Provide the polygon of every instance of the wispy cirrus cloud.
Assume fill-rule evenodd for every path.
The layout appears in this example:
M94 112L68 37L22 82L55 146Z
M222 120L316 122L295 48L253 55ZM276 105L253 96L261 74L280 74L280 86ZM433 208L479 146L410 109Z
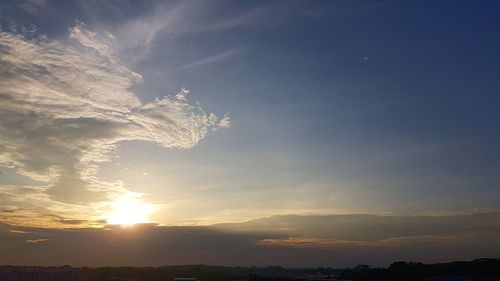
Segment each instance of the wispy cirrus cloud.
M193 62L184 65L179 68L184 69L188 69L202 66L210 64L227 60L241 53L243 49L239 47L237 47L217 54L202 58Z
M98 28L112 31L116 41L115 50L119 57L127 58L127 64L137 64L154 54L155 47L162 46L156 50L166 57L178 52L190 52L186 50L178 50L173 46L175 42L183 41L184 36L197 36L209 33L213 34L264 25L273 25L283 23L296 17L289 13L293 10L288 6L293 4L282 5L278 3L272 3L260 4L248 9L241 9L215 2L209 3L194 1L166 2L153 2L145 4L143 8L137 11L137 6L124 1L116 2L85 1L79 4L90 19L91 17ZM199 59L201 65L212 60L219 60L236 54L242 51L241 47L232 46L226 51ZM120 15L119 23L109 20L105 17L111 14ZM184 45L182 48L190 49ZM187 65L192 63L183 63Z
M170 2L165 2L148 5L146 11L132 17L119 23L106 24L102 23L102 19L95 19L101 29L112 30L116 54L120 57L127 58L127 63L132 64L139 63L150 55L157 41L168 42L177 41L181 36L189 34L195 35L201 32L210 32L225 31L255 24L263 20L262 16L276 9L272 5L268 5L234 13L221 13L222 9L219 4L208 4L192 1L183 1L178 3ZM111 2L104 3L92 1L81 3L88 15L116 13L128 6L122 2L118 4ZM162 44L163 53L166 45ZM127 9L137 9L130 7Z
M67 214L76 210L87 209L86 214L94 212L100 203L119 193L127 192L121 182L112 183L99 180L96 176L99 164L109 160L109 152L116 148L120 141L130 140L149 141L167 148L187 149L194 146L206 136L209 128L228 127L229 116L217 122L214 114L208 114L198 105L193 105L187 101L188 91L183 89L175 96L167 96L143 104L135 94L129 90L132 85L141 81L141 75L129 69L116 55L113 44L114 36L109 33L97 33L89 31L84 24L79 23L69 30L72 44L65 44L59 41L28 39L21 35L0 31L0 165L16 168L19 174L44 183L38 187L0 186L1 206L12 211L6 215L2 222L8 222L10 217L17 224L22 224L22 212L30 212L36 209L38 213ZM22 204L23 210L16 208Z

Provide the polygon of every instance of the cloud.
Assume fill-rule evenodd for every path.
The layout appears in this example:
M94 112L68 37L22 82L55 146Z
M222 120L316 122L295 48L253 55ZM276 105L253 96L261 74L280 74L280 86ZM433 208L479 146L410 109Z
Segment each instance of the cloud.
M156 45L161 46L161 55L171 57L173 53L181 53L180 57L184 56L189 50L183 45L182 50L176 51L176 44L184 40L186 36L198 37L202 34L224 32L249 27L286 22L295 16L289 13L293 10L284 5L273 3L259 4L254 7L238 8L220 3L214 2L207 3L196 1L164 2L129 5L131 3L113 2L86 1L79 4L87 14L104 29L112 30L115 43L114 50L119 57L126 58L128 64L136 64L148 58L153 52ZM186 68L192 67L227 58L241 52L241 48L234 48L227 51L203 58L198 62L184 63ZM110 20L114 16L120 20ZM170 58L170 63L178 58Z
M434 236L430 235L399 237L389 238L378 240L363 240L359 241L317 238L303 237L293 237L281 239L265 239L258 241L258 245L264 246L279 247L302 248L310 248L324 250L343 249L365 247L400 247L409 244L417 244L424 243L428 244L443 243L453 243L460 240L479 238L480 236L468 234L470 235L450 236Z
M12 233L16 233L23 234L28 233L28 232L20 230L13 229L11 230L7 230Z
M69 37L76 40L84 46L94 49L104 56L109 56L113 54L113 45L115 38L111 33L105 32L103 34L99 34L91 31L87 29L84 23L79 23L75 27L71 28Z
M22 3L18 4L20 8L24 10L29 13L33 13L32 14L36 13L47 5L47 1L45 0L29 0Z
M498 224L499 212L477 214L438 216L373 216L369 215L293 216L279 216L255 220L245 223L205 226L163 226L152 224L137 225L130 228L115 227L72 229L55 229L20 227L14 228L27 233L13 233L10 226L0 225L0 248L4 254L0 258L0 264L24 264L28 263L44 265L63 264L95 266L108 265L139 265L157 266L169 264L215 264L236 265L335 266L351 266L361 263L375 265L385 265L397 260L432 262L461 259L472 259L483 256L498 256L500 247L498 236L500 229ZM33 248L25 240L37 240L48 239ZM325 227L339 230L321 234L316 231ZM413 222L419 222L415 227L407 229ZM102 255L95 256L95 249L99 249ZM407 219L409 224L397 224Z
M95 33L88 30L84 24L79 23L68 31L73 43L67 44L57 41L28 39L20 35L0 31L0 165L17 168L19 174L41 182L43 186L31 187L0 186L0 194L4 199L1 204L18 211L15 207L20 206L34 209L22 211L44 210L40 213L51 213L55 211L65 214L84 209L89 213L95 212L102 202L119 193L127 192L120 182L113 183L101 181L95 176L100 163L110 160L109 154L121 141L134 140L153 142L166 148L189 149L205 137L210 127L227 127L226 120L216 125L200 106L190 104L186 97L188 90L183 90L176 96L167 96L144 104L129 88L142 80L141 75L127 68L115 54L112 35L108 33Z
M25 241L28 243L35 244L47 241L50 239L29 239Z
M121 57L125 57L133 63L137 63L149 55L154 42L160 34L177 34L182 28L188 15L191 4L187 0L174 5L168 4L156 5L153 12L141 17L132 19L123 23L114 29L114 36L119 43L116 47L117 54ZM89 7L90 13L94 13L95 7ZM121 7L114 7L113 10L119 10Z
M221 120L219 121L218 126L222 128L230 128L231 126L231 120L228 114L225 114Z
M467 214L462 213L445 215L377 215L357 214L335 215L286 215L255 219L242 223L213 225L215 227L232 231L242 231L274 233L278 235L285 235L289 238L313 238L319 242L332 241L383 241L389 239L406 239L410 241L415 238L446 237L453 235L460 235L473 234L481 232L485 229L489 231L500 232L500 212L475 212ZM314 244L310 239L307 244ZM293 239L289 243L294 244Z
M111 14L120 13L120 19L128 18L118 24L114 23L106 27L114 32L111 40L103 38L107 41L114 41L114 49L115 55L127 59L128 63L133 64L138 63L147 58L158 39L164 37L169 39L167 43L175 40L180 36L188 33L192 33L225 30L245 25L255 17L256 11L246 11L234 16L220 15L216 13L222 10L217 4L207 5L196 1L164 2L147 5L140 12L136 11L137 5L130 7L122 2L118 4L111 2L105 4L91 1L82 3L85 11L92 17L97 14L104 16ZM95 37L101 35L87 31L87 34L81 34L85 37ZM133 10L130 17L123 16L123 12L129 12ZM162 43L162 53L166 47ZM207 20L207 11L210 15ZM213 17L218 20L212 21Z
M243 49L239 48L236 48L229 50L221 53L206 57L190 63L184 65L179 68L183 69L188 69L202 66L214 63L223 61L231 58L241 53Z

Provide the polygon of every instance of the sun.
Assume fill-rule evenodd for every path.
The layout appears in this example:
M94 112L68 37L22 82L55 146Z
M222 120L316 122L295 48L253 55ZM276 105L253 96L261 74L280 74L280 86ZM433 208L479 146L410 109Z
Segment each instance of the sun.
M145 223L150 222L148 217L152 213L154 208L151 204L144 203L139 200L140 195L136 193L128 193L115 200L112 204L112 210L106 217L108 224L127 226L130 226L139 223Z

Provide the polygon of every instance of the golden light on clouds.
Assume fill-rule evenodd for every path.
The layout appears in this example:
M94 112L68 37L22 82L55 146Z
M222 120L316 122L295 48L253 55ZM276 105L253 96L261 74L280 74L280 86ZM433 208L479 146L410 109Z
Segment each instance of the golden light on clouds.
M68 228L101 226L99 219L103 217L102 206L109 206L108 195L124 193L128 188L121 181L109 182L101 179L98 173L101 164L112 160L111 155L124 141L151 142L168 149L186 149L196 146L214 128L228 128L231 120L226 114L221 119L203 110L198 103L192 104L187 100L188 90L182 88L176 95L167 95L143 102L132 89L133 85L142 81L142 75L133 71L119 57L112 41L113 35L103 31L96 32L88 30L85 24L78 23L69 29L69 40L57 41L44 36L37 39L14 32L0 31L0 168L12 168L12 175L0 177L0 222L18 226L55 227ZM151 206L130 198L117 202L111 214L104 213L104 219L111 223L130 224L147 221ZM144 171L142 176L147 176L149 172Z
M149 219L150 214L154 211L154 206L151 204L145 203L140 200L140 195L133 193L128 193L116 199L112 204L112 210L106 217L108 224L128 226L133 225L139 223L145 223L150 222Z

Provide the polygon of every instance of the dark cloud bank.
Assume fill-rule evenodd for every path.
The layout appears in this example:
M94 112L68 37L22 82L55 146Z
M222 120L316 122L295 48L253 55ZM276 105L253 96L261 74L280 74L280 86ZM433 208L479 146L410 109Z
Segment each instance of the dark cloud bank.
M69 264L76 266L111 266L130 265L134 266L180 264L267 265L304 266L347 266L363 263L375 265L385 265L395 260L409 260L431 262L499 256L500 212L477 214L464 214L444 216L384 216L362 215L298 216L277 216L240 223L205 226L163 226L147 224L126 228L111 226L100 228L72 229L53 229L1 226L0 264L60 265Z

